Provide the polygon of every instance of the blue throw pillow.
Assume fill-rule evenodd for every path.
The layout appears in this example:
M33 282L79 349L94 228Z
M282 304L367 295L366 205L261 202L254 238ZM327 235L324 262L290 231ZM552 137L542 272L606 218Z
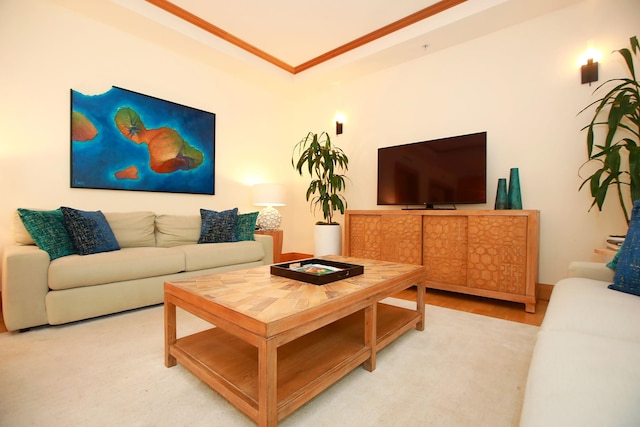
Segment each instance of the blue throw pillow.
M238 216L238 209L234 208L226 211L218 212L204 209L200 209L201 219L201 231L198 243L210 243L233 242L238 241L236 231Z
M237 223L236 232L238 241L244 241L255 240L254 233L257 219L259 212L250 212L252 213L239 214Z
M611 289L624 292L640 296L640 199L634 203L634 204L627 234L624 243L618 252L619 254L615 268L614 283L608 286Z
M104 252L119 250L120 247L111 228L102 212L98 211L91 212L78 210L67 207L61 207L64 218L65 226L79 255L85 255Z
M61 209L49 211L38 211L19 208L18 213L21 220L27 230L38 248L46 251L49 255L51 262L55 259L77 253L64 224L64 218Z

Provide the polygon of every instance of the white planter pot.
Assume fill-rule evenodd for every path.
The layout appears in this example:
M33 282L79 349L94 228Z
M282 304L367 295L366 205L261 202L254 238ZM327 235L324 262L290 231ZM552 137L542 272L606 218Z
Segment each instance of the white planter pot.
M341 241L342 233L340 224L333 224L331 225L315 225L314 242L314 256L331 255L341 255Z

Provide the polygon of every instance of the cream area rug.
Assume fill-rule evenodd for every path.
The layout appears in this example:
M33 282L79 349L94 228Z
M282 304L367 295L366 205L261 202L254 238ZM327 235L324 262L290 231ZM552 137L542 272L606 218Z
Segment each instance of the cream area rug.
M170 368L164 367L163 306L156 306L62 326L37 328L23 333L0 333L0 426L254 426L252 422L224 399L180 365ZM359 367L281 422L280 426L431 426L446 427L517 426L528 367L538 327L427 305L425 332L411 330L378 354L377 369L371 373ZM204 321L178 309L178 335L182 336L209 327ZM390 298L389 303L410 307L410 302Z

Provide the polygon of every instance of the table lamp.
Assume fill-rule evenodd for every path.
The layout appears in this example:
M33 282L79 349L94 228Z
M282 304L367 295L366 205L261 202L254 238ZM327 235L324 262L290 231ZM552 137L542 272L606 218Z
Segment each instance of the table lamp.
M264 206L257 218L256 225L259 229L272 231L279 228L281 221L281 215L273 206L285 206L285 188L283 184L267 183L265 184L257 184L253 186L253 204L257 206Z

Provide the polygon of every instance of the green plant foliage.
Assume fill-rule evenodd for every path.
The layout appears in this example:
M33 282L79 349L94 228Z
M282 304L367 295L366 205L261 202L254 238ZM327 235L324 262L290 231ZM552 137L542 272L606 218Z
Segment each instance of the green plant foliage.
M346 176L342 173L348 171L348 156L339 148L332 145L329 135L325 132L318 134L310 132L294 146L292 157L292 165L302 177L305 171L310 175L311 181L306 193L306 200L310 202L312 208L322 210L324 221L320 221L316 224L336 224L333 219L334 212L339 211L342 215L348 203L341 193L346 189Z
M634 61L640 48L637 36L632 36L630 40L630 49L624 48L616 51L624 58L630 77L611 79L598 86L593 94L614 84L607 93L580 111L581 113L595 106L595 112L590 124L581 129L587 131L587 146L588 160L584 163L599 162L599 169L581 183L580 190L587 184L593 198L592 209L595 205L601 211L609 188L614 187L627 223L629 222L629 211L634 201L640 199L640 86L635 74ZM606 135L603 141L596 141L596 128L606 128ZM629 192L623 191L624 186L629 186Z

